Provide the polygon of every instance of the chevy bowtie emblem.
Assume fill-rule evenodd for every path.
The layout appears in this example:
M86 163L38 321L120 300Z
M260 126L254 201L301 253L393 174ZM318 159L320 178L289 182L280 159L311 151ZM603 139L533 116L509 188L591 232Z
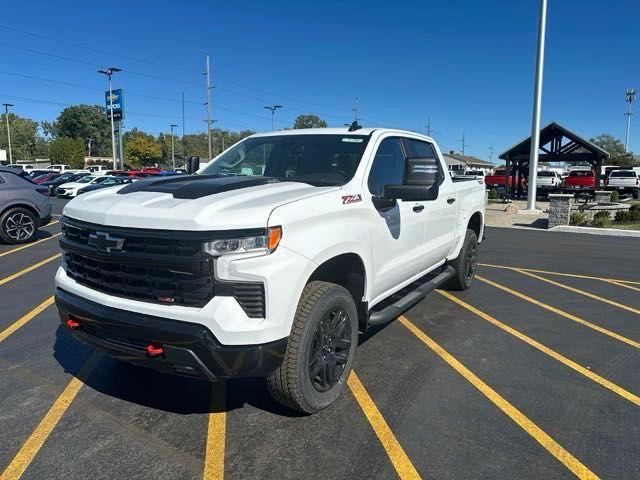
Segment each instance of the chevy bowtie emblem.
M98 232L90 234L89 237L88 244L95 246L98 251L103 252L109 253L113 250L122 250L124 244L125 238L115 237L111 236L109 233L103 232Z

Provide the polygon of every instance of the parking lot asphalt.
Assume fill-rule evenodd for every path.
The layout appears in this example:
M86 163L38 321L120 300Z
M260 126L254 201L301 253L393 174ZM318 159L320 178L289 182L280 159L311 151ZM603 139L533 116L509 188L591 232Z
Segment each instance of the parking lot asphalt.
M472 289L464 292L437 291L389 325L362 334L349 387L335 405L313 416L301 416L272 402L261 380L238 380L214 384L161 374L115 361L75 341L60 325L51 299L53 277L58 265L57 222L43 228L37 242L22 248L0 244L0 451L0 479L203 478L377 478L474 479L639 478L640 466L640 353L640 250L637 239L495 228L489 228L480 252L481 266ZM60 213L63 202L55 200L54 213Z

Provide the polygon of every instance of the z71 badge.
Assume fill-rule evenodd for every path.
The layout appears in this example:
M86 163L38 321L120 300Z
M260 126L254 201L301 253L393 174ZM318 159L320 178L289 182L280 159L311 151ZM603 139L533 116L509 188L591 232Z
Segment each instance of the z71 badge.
M349 204L353 203L360 202L362 201L362 197L360 193L355 195L346 195L342 196L342 200L343 204Z

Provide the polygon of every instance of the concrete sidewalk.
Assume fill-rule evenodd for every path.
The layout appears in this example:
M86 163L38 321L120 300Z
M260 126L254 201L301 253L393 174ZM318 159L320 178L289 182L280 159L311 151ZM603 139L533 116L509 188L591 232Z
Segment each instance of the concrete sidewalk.
M549 201L536 201L537 208L542 212L539 214L523 214L517 212L526 208L526 200L513 200L512 203L507 203L488 201L486 209L486 217L485 221L487 226L498 227L516 227L542 229L547 229L548 214L546 212L549 206Z

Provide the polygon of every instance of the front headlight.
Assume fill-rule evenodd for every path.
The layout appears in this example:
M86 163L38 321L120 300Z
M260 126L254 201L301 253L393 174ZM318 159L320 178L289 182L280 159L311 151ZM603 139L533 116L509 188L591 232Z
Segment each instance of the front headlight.
M233 254L249 252L262 252L266 254L272 253L277 247L282 236L282 230L280 226L267 229L266 235L223 239L210 241L204 243L203 248L205 252L213 256L218 256L228 254Z

